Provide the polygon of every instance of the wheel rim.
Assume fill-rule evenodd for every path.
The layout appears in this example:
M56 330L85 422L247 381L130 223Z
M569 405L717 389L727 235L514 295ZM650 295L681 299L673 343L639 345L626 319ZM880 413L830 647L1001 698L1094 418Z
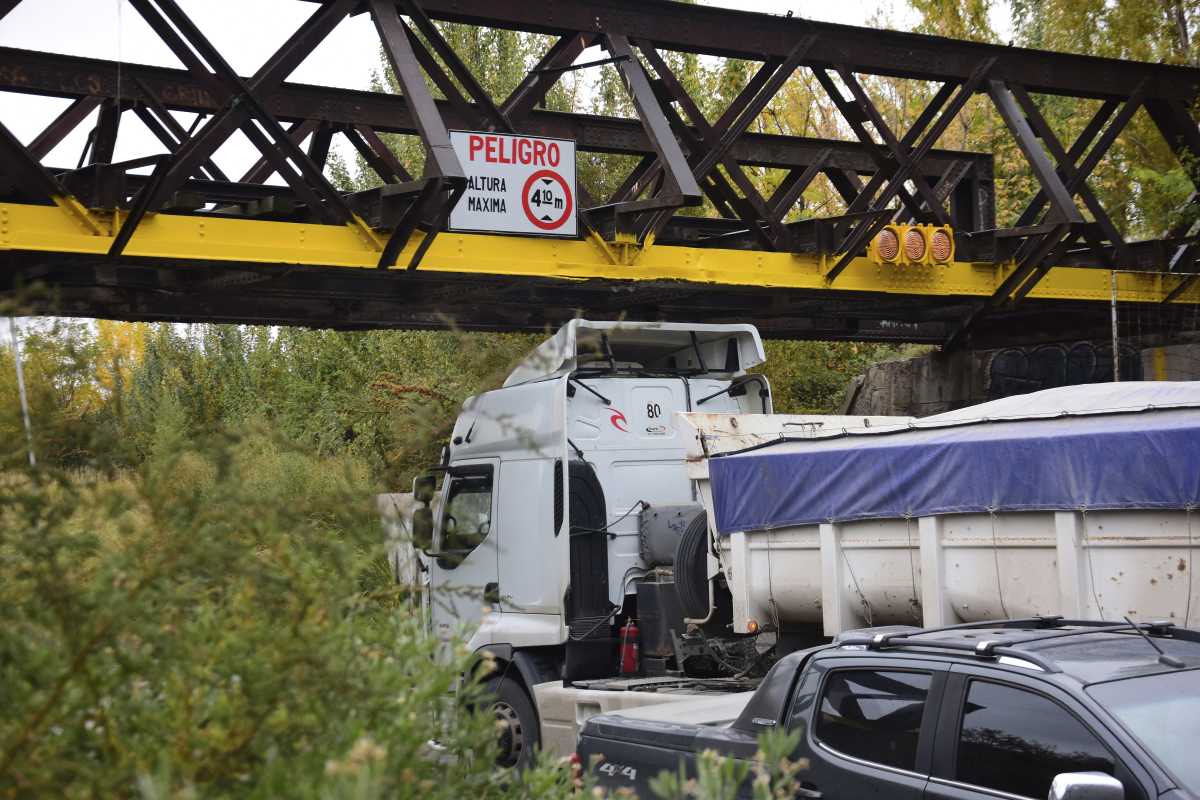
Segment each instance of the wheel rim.
M517 712L508 702L500 701L493 704L493 710L499 730L499 751L496 762L503 767L513 767L519 763L524 747L524 739L521 721Z

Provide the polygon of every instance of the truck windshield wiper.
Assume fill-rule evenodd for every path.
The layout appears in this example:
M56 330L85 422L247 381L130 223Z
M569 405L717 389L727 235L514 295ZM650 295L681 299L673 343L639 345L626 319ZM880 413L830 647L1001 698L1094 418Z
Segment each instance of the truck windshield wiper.
M740 384L732 382L729 385L711 394L697 400L696 403L697 406L701 405L707 401L730 392Z
M766 398L763 392L765 389L765 385L759 376L754 375L739 379L735 379L727 386L715 392L696 401L696 406L700 406L707 401L742 388L751 383L757 382L760 386L760 397L762 404L763 414L767 413Z
M607 406L611 406L611 402L608 398L601 394L596 390L574 376L569 376L568 381L577 385L584 389L598 398Z
M658 378L692 378L699 377L705 374L703 370L695 369L661 368L656 367L652 369L639 369L632 371L637 377Z

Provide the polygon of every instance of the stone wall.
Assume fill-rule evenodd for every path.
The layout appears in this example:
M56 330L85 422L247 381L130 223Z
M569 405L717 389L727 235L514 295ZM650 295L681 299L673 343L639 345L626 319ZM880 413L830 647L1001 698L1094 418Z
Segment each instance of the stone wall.
M1141 352L1142 369L1146 380L1166 380L1177 381L1200 380L1200 344L1194 343L1145 348Z
M1112 343L1082 341L1073 343L1041 345L981 351L936 352L917 358L876 364L851 382L840 413L855 415L899 415L926 416L990 400L1054 387L1112 381ZM1121 380L1200 380L1200 343L1139 348L1131 344L1121 344L1119 354Z

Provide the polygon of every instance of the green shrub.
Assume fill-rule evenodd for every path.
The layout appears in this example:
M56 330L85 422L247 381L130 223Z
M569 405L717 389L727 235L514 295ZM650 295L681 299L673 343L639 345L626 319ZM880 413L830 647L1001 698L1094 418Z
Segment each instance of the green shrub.
M655 795L663 800L734 800L748 796L742 789L748 782L753 800L782 800L795 797L800 787L800 774L809 766L805 760L791 760L800 742L801 729L788 731L780 729L764 732L758 739L758 752L753 763L721 756L713 750L703 751L697 756L695 777L689 777L680 772L663 772L649 783Z
M441 652L410 613L398 611L379 590L364 596L359 581L382 547L366 468L349 456L321 459L300 453L264 430L216 435L205 441L182 440L165 414L144 468L136 473L7 472L0 474L0 604L0 708L0 796L142 797L441 797L564 796L569 776L549 766L530 775L531 783L497 780L492 769L493 721L452 701L457 677L466 666L466 651ZM470 702L473 686L459 696Z

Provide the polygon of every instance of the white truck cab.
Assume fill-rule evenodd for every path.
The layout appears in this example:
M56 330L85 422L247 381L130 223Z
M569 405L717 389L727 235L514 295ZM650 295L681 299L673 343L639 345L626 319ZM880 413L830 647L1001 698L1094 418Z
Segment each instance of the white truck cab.
M675 555L686 529L699 518L706 535L701 503L685 465L688 443L676 428L676 412L771 413L770 389L764 377L747 372L765 359L762 342L754 326L575 320L565 325L515 368L502 387L467 399L456 422L442 466L417 480L413 494L428 505L414 516L414 537L428 571L429 609L434 632L445 637L464 624L475 628L469 647L493 653L502 667L494 689L524 736L507 756L516 764L539 738L533 687L540 684L617 676L617 633L630 619L642 626L642 658L664 672L673 660L672 635L683 631L683 613L674 594ZM689 560L702 572L706 563L701 551Z

